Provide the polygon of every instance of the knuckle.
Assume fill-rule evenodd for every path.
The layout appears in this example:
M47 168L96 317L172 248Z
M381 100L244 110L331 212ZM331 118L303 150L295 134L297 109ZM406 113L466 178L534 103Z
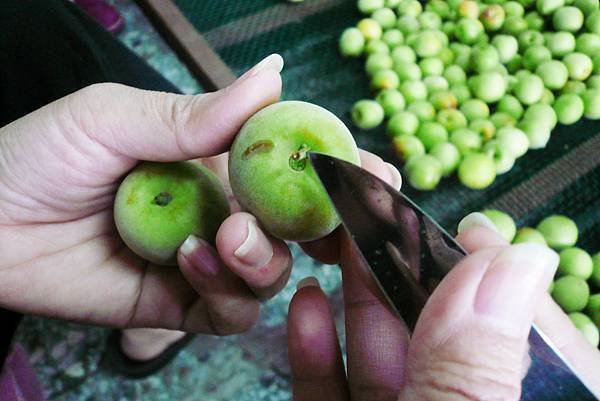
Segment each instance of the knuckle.
M251 329L257 322L259 315L259 303L255 300L251 301L245 300L233 300L223 302L219 307L212 310L209 314L209 324L214 334L218 336L224 336L242 333Z
M523 363L523 354L526 348L523 339L503 332L481 332L474 328L474 336L456 335L426 354L429 356L424 358L421 352L418 358L409 360L415 369L408 369L407 384L422 400L451 400L480 401L492 399L511 401L520 398Z

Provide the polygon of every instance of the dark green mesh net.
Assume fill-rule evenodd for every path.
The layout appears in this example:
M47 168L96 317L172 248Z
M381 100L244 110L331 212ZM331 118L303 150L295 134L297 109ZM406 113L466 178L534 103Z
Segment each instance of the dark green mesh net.
M359 146L375 153L400 167L400 163L391 152L389 140L382 127L372 131L360 131L351 125L349 111L356 100L371 96L366 75L363 70L363 60L342 58L337 51L338 38L343 29L356 23L361 17L353 0L306 0L298 5L276 0L236 0L202 1L176 0L177 4L198 30L203 34L224 60L238 75L268 54L278 52L284 57L286 64L283 73L284 89L283 98L309 101L323 106L342 118L352 130ZM583 120L573 126L557 126L546 149L530 151L516 162L515 167L507 173L498 177L491 187L481 191L470 190L460 185L455 178L444 180L433 192L419 192L405 184L403 190L448 229L453 232L459 219L468 213L487 207L496 207L509 213L517 220L518 225L535 225L544 217L553 213L565 214L575 220L581 232L579 245L592 253L600 249L600 123Z

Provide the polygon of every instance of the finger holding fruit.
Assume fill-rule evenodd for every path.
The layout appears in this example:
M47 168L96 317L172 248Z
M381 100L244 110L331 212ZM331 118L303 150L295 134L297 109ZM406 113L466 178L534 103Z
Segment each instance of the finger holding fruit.
M4 152L16 147L29 149L27 156L12 160L0 174L0 183L4 184L0 236L5 253L0 268L7 272L0 292L4 306L22 312L118 327L155 327L216 334L228 334L247 330L258 318L259 300L276 292L289 271L292 260L284 243L258 231L253 238L256 248L273 250L261 279L236 271L231 259L248 257L248 252L237 251L244 243L228 233L234 231L244 237L255 218L240 213L229 218L231 199L222 181L222 170L216 175L198 164L181 161L218 155L227 150L243 123L260 109L278 100L281 90L282 57L275 55L265 59L225 90L199 96L186 96L140 90L116 84L94 85L61 99L10 124L0 131ZM115 228L115 217L119 231L129 246L147 258L139 257L126 247ZM22 177L17 196L10 177ZM224 232L233 241L220 243L217 232ZM217 158L205 160L206 165L213 167L223 164ZM65 291L56 291L65 283L78 283ZM262 251L257 264L265 262L269 253ZM52 146L38 146L41 136ZM151 263L148 259L161 264L178 264L178 268Z

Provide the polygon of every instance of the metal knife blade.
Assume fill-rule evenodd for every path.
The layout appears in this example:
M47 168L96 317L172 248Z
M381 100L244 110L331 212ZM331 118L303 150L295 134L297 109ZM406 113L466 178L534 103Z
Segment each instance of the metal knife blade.
M371 272L383 294L412 331L429 296L447 273L466 255L466 251L439 225L406 196L364 169L339 159L319 153L309 153L311 164L326 190L341 219L342 223ZM532 363L524 382L521 401L559 400L597 400L573 370L551 341L537 327L533 326L529 338Z

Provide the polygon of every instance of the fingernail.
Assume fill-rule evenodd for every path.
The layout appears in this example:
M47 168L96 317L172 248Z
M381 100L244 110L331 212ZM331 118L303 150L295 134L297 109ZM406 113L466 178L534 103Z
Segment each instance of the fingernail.
M218 273L220 264L215 252L207 242L193 235L190 235L179 248L184 257L197 269L207 275L212 276L216 276Z
M273 249L270 242L264 234L258 227L256 221L253 219L249 219L247 225L247 231L246 238L242 244L234 251L234 255L244 264L253 267L259 268L265 266L273 258Z
M402 179L401 175L399 171L395 166L390 163L386 162L386 164L390 172L392 181L389 184L397 190L400 190L402 183Z
M492 221L486 216L482 213L478 212L473 212L464 217L458 224L457 231L459 234L474 226L485 227L491 229L496 232L499 233L498 229Z
M284 64L283 58L279 54L275 53L266 57L245 73L238 79L238 83L256 75L265 70L271 70L275 71L279 73L282 69Z
M311 286L320 288L320 285L317 279L313 276L309 276L302 279L297 283L297 289L301 289L302 288Z
M532 319L536 301L549 284L553 277L557 267L559 259L556 253L543 245L528 243L524 243L507 247L494 258L484 275L477 291L474 308L476 313L504 320L519 327Z

